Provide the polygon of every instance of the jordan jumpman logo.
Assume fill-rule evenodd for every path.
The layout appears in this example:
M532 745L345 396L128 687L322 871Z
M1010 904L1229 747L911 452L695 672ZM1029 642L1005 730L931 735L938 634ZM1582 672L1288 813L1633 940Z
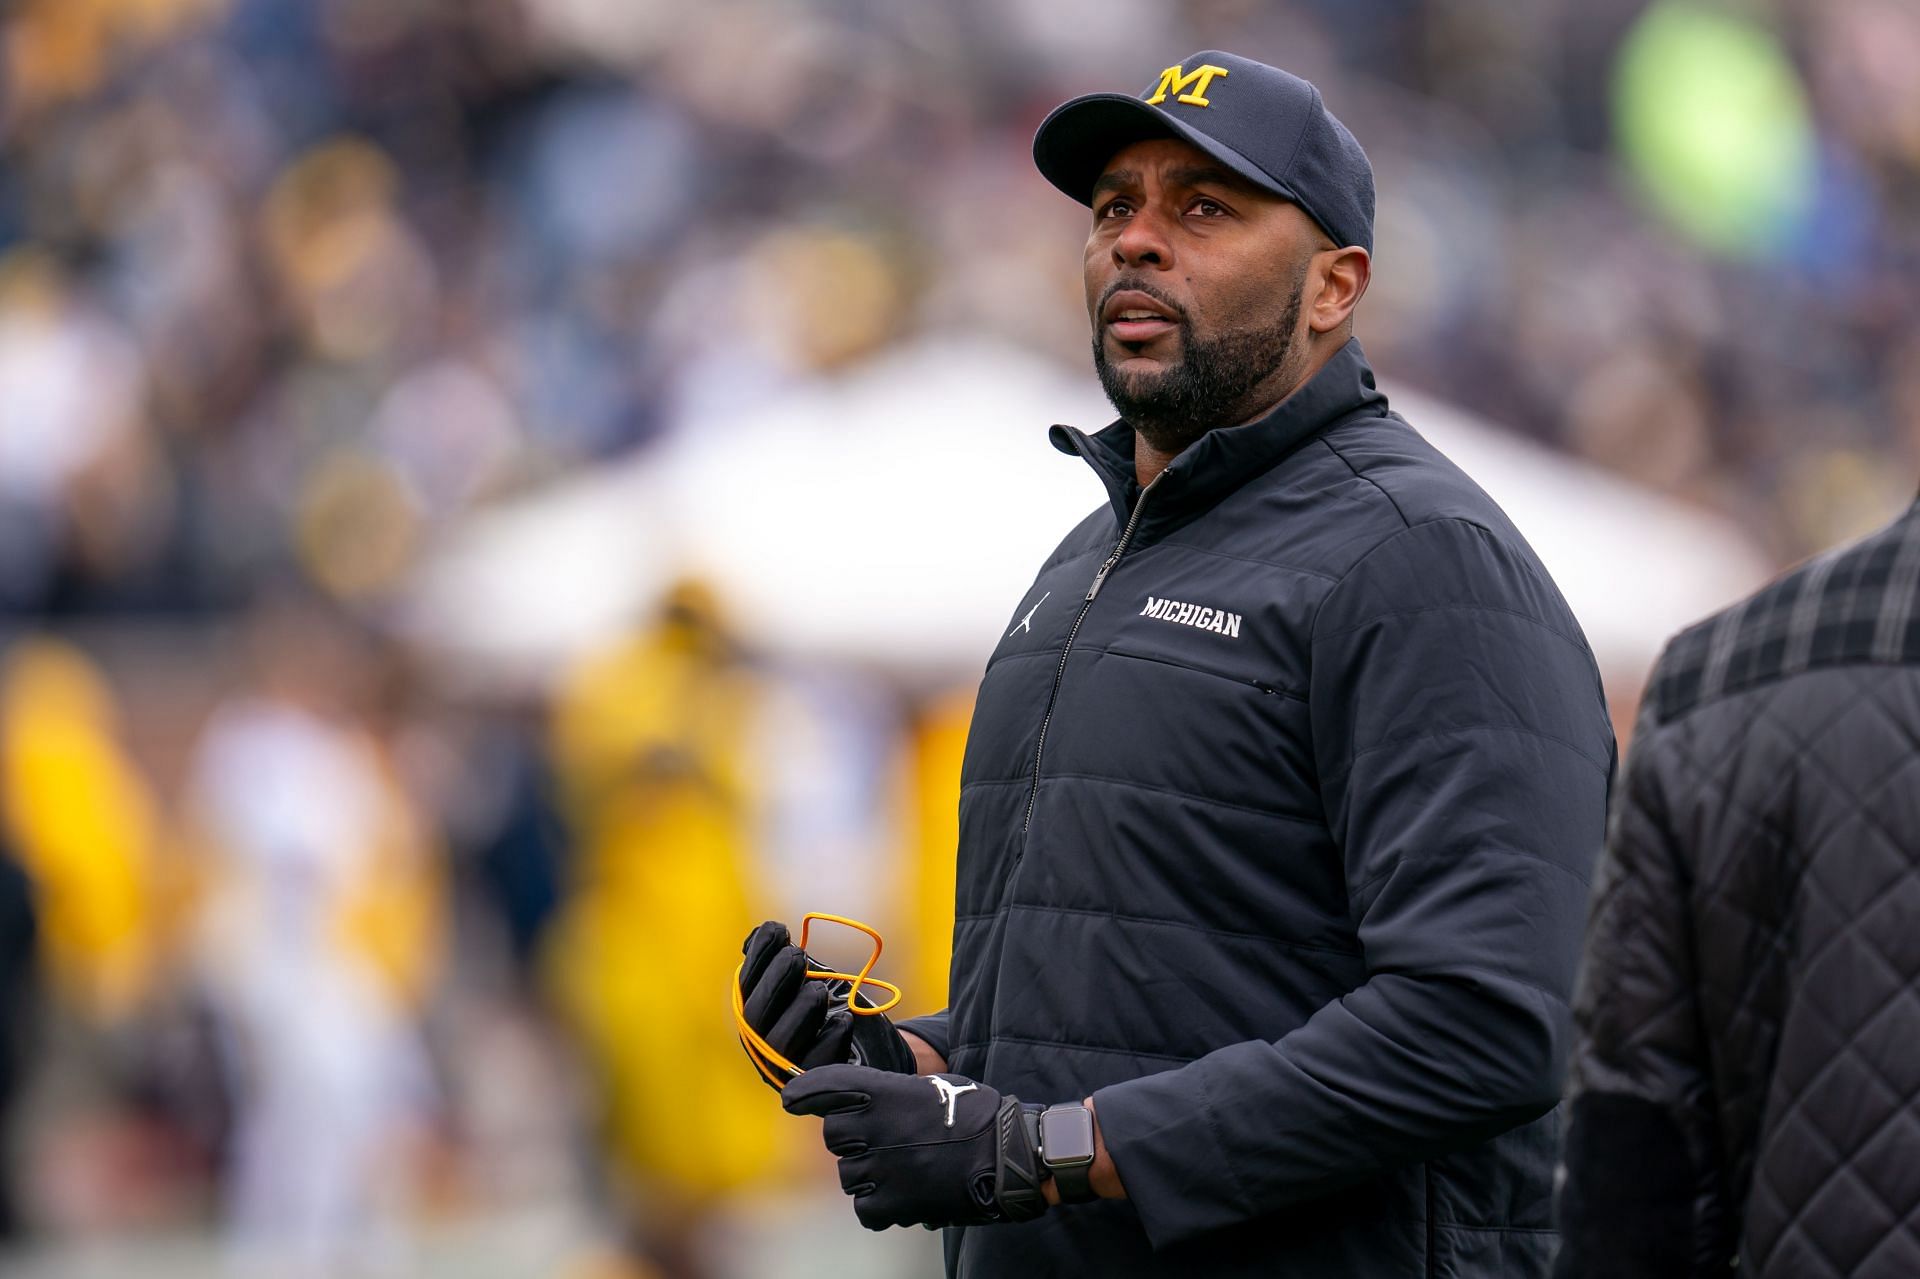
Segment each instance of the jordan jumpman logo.
M977 1083L971 1082L958 1087L946 1079L936 1075L927 1077L939 1093L946 1109L945 1125L950 1128L954 1125L956 1099L959 1095L977 1089Z
M1030 621L1032 616L1050 595L1050 591L1048 591L1021 620L1019 624L1008 633L1008 638L1024 629L1031 633Z

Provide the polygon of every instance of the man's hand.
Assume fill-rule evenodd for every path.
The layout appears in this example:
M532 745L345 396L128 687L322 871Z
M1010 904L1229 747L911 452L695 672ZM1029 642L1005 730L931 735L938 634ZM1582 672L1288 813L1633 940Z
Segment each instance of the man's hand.
M745 1020L777 1052L804 1070L837 1063L862 1063L882 1070L913 1074L916 1058L906 1041L883 1014L856 1015L832 1004L827 981L807 978L808 958L791 940L786 926L770 920L751 932L743 945L745 960L739 976Z
M1031 1219L1046 1210L1040 1187L1042 1175L1024 1109L1018 1099L958 1076L907 1076L856 1066L829 1066L810 1070L787 1085L781 1100L789 1113L825 1116L824 1143L838 1157L841 1186L855 1199L856 1216L869 1230L898 1225L962 1225Z

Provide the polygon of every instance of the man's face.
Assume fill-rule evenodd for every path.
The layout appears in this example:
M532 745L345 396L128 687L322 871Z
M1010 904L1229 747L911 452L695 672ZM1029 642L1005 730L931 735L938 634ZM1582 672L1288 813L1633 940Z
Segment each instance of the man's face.
M1294 205L1245 181L1190 144L1165 138L1132 144L1111 158L1093 191L1093 227L1087 243L1084 270L1096 368L1117 411L1153 448L1174 454L1208 430L1249 420L1291 391L1306 341L1300 315L1307 265L1322 238L1316 225Z

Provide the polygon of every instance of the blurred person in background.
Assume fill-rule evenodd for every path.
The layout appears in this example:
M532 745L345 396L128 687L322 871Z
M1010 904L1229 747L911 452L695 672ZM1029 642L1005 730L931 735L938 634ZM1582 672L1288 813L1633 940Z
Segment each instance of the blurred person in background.
M578 847L572 890L547 940L547 961L558 1000L577 1029L599 1083L601 1132L613 1177L614 1206L633 1231L633 1259L641 1276L693 1279L712 1273L713 1234L734 1196L775 1172L785 1130L755 1084L736 1069L729 1011L719 997L737 960L728 939L744 928L758 902L750 842L757 796L748 769L751 724L762 695L709 590L690 580L678 586L653 624L624 644L588 659L570 676L554 707L553 746L563 807Z
M29 884L36 918L35 966L45 993L41 1033L14 1042L16 1082L33 1103L18 1116L14 1136L29 1175L20 1182L21 1223L26 1230L132 1226L166 1220L195 1202L205 1154L175 1125L155 1091L155 1031L175 989L177 927L185 910L161 799L135 752L132 706L104 663L82 647L46 634L16 639L0 664L0 809L6 840Z
M37 928L31 883L0 837L0 1248L12 1244L21 1232L22 1224L16 1189L13 1153L15 1136L14 1115L24 1070L31 1022L37 1001L35 944Z
M824 1137L864 1226L944 1225L949 1274L1545 1276L1552 1249L1551 1188L1575 955L1615 752L1598 673L1578 624L1527 543L1479 488L1390 411L1352 328L1372 267L1374 178L1364 151L1307 80L1232 54L1208 50L1166 68L1141 95L1087 94L1053 111L1032 144L1040 173L1093 212L1083 269L1095 367L1120 420L1094 436L1055 426L1054 446L1090 463L1112 498L1064 540L1013 613L980 687L963 773L950 1009L894 1028L838 1009L777 922L750 934L740 981L747 1022L803 1071L778 1082L789 1113L825 1116Z
M16 641L0 667L0 807L6 818L8 840L34 885L47 980L61 1003L87 1026L104 1029L124 1024L153 990L156 961L154 879L162 816L148 780L128 755L122 701L96 662L77 647L47 636Z
M460 789L447 804L449 824L462 846L471 871L469 890L504 936L506 961L514 987L524 996L538 996L540 956L571 884L572 844L562 816L543 726L544 707L513 707L491 711L465 733L456 784Z
M5 429L0 431L0 527L7 532L0 555L0 607L19 609L86 595L75 587L80 579L119 580L130 589L165 543L151 536L168 495L152 482L153 442L141 418L144 375L139 352L85 287L44 250L28 247L0 253L0 404L5 404Z
M1656 667L1615 807L1597 882L1578 995L1557 1273L1563 1279L1672 1279L1716 1275L1890 1279L1920 1270L1920 832L1920 502L1884 530L1813 560L1742 603L1676 637Z
M408 1146L430 1114L433 1092L417 1019L435 976L439 950L439 854L412 799L400 788L371 703L375 670L364 641L326 608L286 596L260 609L248 636L249 680L210 717L197 749L190 789L192 817L213 865L199 941L202 979L227 1032L239 1094L225 1209L240 1263L251 1274L325 1275L348 1263L393 1262L394 1218L410 1197Z

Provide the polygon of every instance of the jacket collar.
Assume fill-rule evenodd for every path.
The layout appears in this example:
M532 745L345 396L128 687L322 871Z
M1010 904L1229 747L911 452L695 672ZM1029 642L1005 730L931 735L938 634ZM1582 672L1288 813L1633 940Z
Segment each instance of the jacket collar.
M1136 532L1136 542L1163 534L1217 503L1240 486L1263 473L1326 428L1355 414L1384 415L1388 406L1357 339L1350 339L1308 382L1261 419L1244 425L1211 430L1171 461ZM1053 425L1048 437L1061 452L1078 454L1090 464L1107 487L1117 520L1124 525L1140 492L1134 468L1134 431L1122 420L1091 435L1069 426Z

